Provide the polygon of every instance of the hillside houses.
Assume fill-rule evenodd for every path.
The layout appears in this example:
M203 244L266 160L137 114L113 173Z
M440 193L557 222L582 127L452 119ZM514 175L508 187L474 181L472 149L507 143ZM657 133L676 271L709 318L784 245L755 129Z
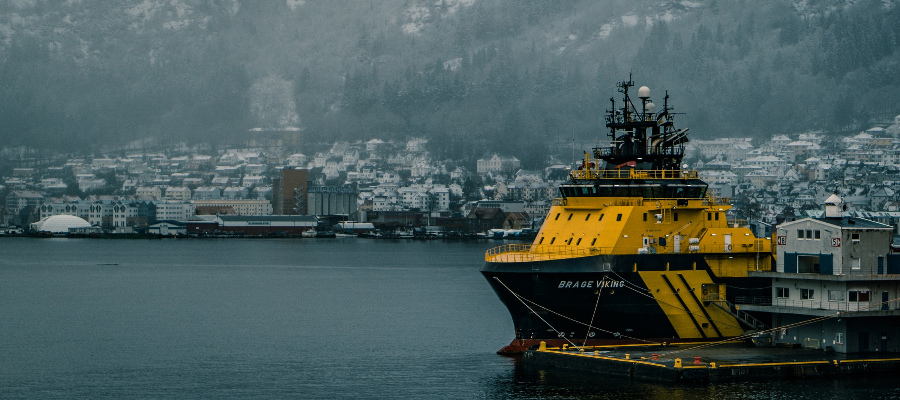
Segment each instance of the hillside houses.
M743 210L753 204L764 205L761 213L754 217L773 222L784 217L786 210L795 213L813 209L830 194L836 193L845 199L848 209L863 212L886 212L900 204L900 138L896 124L886 128L876 127L842 138L827 138L820 132L808 132L795 135L775 135L769 140L763 141L743 159L726 161L727 154L708 149L693 163L701 176L712 186L731 190L735 206L732 212L739 217L747 217L748 212ZM719 143L719 149L728 147Z
M438 159L430 152L427 140L413 138L400 141L373 140L331 143L308 148L278 151L247 149L186 153L140 153L70 159L48 167L24 167L8 170L1 179L0 225L24 226L54 212L82 215L90 222L109 230L139 229L160 220L184 221L194 216L200 203L203 211L226 210L230 213L273 214L302 209L302 193L272 189L285 170L307 170L305 185L318 187L317 193L328 193L321 188L336 188L356 201L356 211L337 217L360 221L371 215L424 223L441 218L457 218L463 221L471 213L462 206L471 201L521 201L523 210L514 211L540 221L573 166L558 161L524 169L519 159L508 154L488 153L470 164ZM900 212L900 122L896 125L872 128L841 138L828 137L819 131L776 135L767 140L743 138L736 139L692 140L686 161L710 186L710 193L731 198L734 217L770 222L804 215L835 191L846 200L849 212ZM276 198L294 203L276 210L272 206Z

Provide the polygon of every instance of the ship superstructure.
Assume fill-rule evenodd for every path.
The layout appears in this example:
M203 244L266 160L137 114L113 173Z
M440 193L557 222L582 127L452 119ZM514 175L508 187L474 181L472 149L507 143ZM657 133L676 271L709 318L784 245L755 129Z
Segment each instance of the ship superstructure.
M503 352L516 352L542 341L574 344L629 340L636 341L709 340L736 336L764 324L730 305L737 299L765 299L770 284L761 279L748 277L748 271L770 271L772 263L771 239L756 238L744 222L727 220L726 213L731 207L728 198L713 197L697 172L681 169L687 129L676 129L667 93L660 111L656 112L647 87L638 88L639 103L633 103L629 92L635 84L630 80L617 84L623 101L613 103L605 119L611 143L585 154L580 166L570 172L532 245L505 245L487 251L482 272L511 313L516 329L516 339Z

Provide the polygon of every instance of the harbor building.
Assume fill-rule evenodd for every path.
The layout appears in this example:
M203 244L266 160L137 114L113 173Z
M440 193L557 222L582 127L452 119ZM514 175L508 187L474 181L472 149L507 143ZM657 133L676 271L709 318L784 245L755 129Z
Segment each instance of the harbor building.
M307 205L308 215L322 216L331 215L351 216L356 214L358 193L354 187L350 186L316 186L308 188L308 198Z
M272 198L273 214L278 215L307 215L307 205L305 201L307 194L308 179L309 177L308 170L304 169L282 169L280 177L273 178L273 191Z
M900 303L896 299L900 298L900 254L892 254L891 245L893 231L892 226L861 218L842 216L843 200L833 194L825 202L825 215L820 218L806 218L782 224L777 227L777 263L775 271L750 271L750 276L772 278L771 305L739 304L740 310L771 312L774 327L783 327L772 333L773 342L834 351L839 353L900 352Z
M316 229L318 225L318 218L309 216L276 216L272 215L266 216L220 215L211 220L199 219L188 220L186 226L186 233L198 235L208 235L223 234L257 236L274 235L299 235L306 231Z

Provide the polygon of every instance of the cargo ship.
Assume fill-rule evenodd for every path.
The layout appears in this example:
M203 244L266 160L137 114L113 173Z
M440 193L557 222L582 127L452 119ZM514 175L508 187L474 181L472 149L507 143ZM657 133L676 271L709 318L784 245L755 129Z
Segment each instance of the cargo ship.
M638 88L638 102L633 102L630 91L635 83L630 79L616 84L623 97L618 105L614 97L605 119L610 144L585 153L579 167L571 170L532 244L506 244L486 251L482 273L511 314L515 329L515 339L498 353L519 353L544 341L551 346L569 346L662 342L709 341L735 337L766 327L765 315L751 315L734 307L735 302L747 303L770 298L770 280L748 277L748 271L769 271L773 266L772 238L757 238L744 221L730 220L725 216L731 208L729 198L715 197L696 171L682 169L688 129L677 129L674 124L675 115L667 94L658 113L646 86Z

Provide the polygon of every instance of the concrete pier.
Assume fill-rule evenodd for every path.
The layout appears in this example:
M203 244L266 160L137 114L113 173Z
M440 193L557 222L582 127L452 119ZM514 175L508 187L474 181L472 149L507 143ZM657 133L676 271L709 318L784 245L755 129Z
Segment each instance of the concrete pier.
M870 376L900 372L900 354L877 353L848 355L818 350L787 348L755 348L743 343L730 343L721 345L700 347L695 343L682 345L676 344L644 346L608 346L583 348L541 348L527 351L524 355L525 365L533 368L569 370L613 376L625 377L636 380L664 382L715 382L809 378L834 378L852 376Z

